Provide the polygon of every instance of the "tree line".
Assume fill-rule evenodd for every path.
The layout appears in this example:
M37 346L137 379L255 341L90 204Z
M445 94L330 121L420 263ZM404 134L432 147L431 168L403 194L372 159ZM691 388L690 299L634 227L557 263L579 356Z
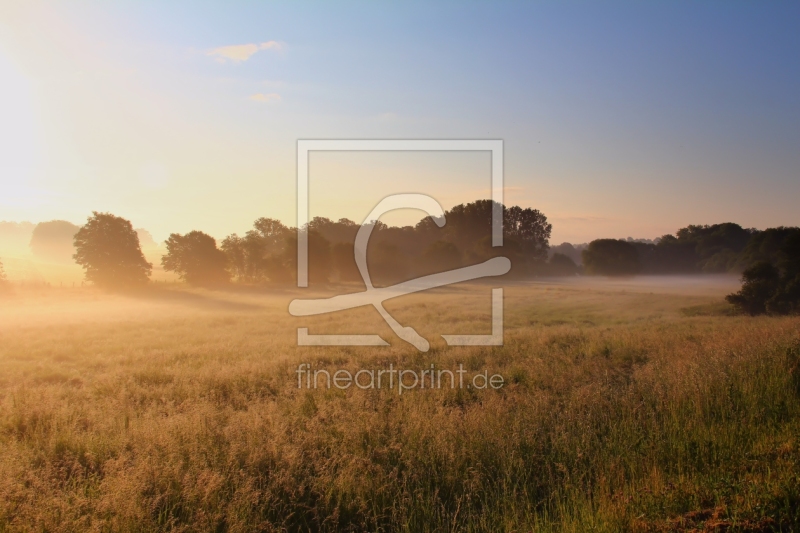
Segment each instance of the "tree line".
M597 239L585 245L562 244L550 249L551 225L544 214L537 209L503 206L504 247L492 248L492 200L481 200L456 206L445 213L446 223L441 229L431 217L424 217L414 226L394 227L375 220L366 258L375 285L386 285L483 261L499 254L512 259L511 277L592 275L619 276L658 274L743 273L743 290L727 298L729 302L750 314L800 313L800 227L780 227L763 230L747 229L737 224L691 225L652 241L641 240ZM176 273L183 281L196 286L218 286L224 284L292 283L296 278L297 230L271 218L258 218L246 233L229 235L219 243L211 236L200 231L170 234L160 263L165 271ZM154 268L142 253L140 237L152 238L142 230L135 230L129 221L111 214L94 212L82 228L58 220L38 225L30 245L49 246L49 242L60 243L64 235L73 234L74 260L84 268L86 280L102 287L131 287L146 284ZM307 226L310 283L361 282L355 259L354 239L361 225L351 220L315 217ZM0 286L7 283L0 261Z
M583 270L585 274L606 275L663 274L738 273L761 261L776 263L782 246L790 236L800 232L800 228L781 227L764 230L746 229L735 223L725 223L712 225L691 225L680 229L673 235L665 235L653 242L640 242L628 240L600 239L591 242L582 253Z
M480 200L472 203L458 205L445 212L446 226L440 229L431 217L424 217L415 226L394 227L375 220L366 256L371 276L377 285L386 285L433 273L483 261L501 253L512 260L512 275L518 277L533 276L541 265L546 264L552 227L545 215L536 209L503 206L504 244L502 249L492 248L492 200ZM173 272L189 284L200 286L215 286L231 282L248 283L284 283L294 281L297 269L297 230L271 218L259 218L243 236L231 234L218 245L213 237L198 230L184 234L172 233L166 241L166 253L160 260L165 271ZM141 285L149 279L153 267L142 254L137 234L130 222L112 214L95 212L74 236L75 261L84 268L87 281L107 287ZM349 219L332 220L316 216L305 228L308 237L309 281L315 283L361 281L355 260L355 237L361 225Z
M584 272L588 274L611 275L656 274L679 274L741 272L743 285L741 291L727 296L726 300L743 312L749 314L800 314L800 227L778 227L765 230L745 229L734 223L713 225L696 225L683 228L674 235L666 235L654 243L636 242L611 239L599 239L591 242L582 254Z

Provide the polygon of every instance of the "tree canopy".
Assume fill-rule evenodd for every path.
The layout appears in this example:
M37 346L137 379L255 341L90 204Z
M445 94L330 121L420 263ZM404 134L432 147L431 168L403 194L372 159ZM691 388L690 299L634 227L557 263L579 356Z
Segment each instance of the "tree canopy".
M108 213L93 212L93 214L74 236L74 244L76 252L73 256L76 262L84 268L86 280L99 286L110 287L128 287L146 284L153 267L145 259L141 251L138 236L129 221Z
M174 233L170 235L166 242L167 254L163 256L161 262L165 271L171 271L177 273L181 279L192 285L203 286L212 286L221 284L230 280L230 273L227 269L228 259L225 252L217 248L216 240L211 236L199 231L192 231L184 235Z
M779 315L800 313L800 231L786 232L786 236L775 254L769 253L773 260L761 260L745 270L742 276L742 287L740 291L726 297L727 301L734 305L747 314L754 315L765 313ZM762 242L771 242L774 233Z
M582 252L583 262L586 273L612 276L637 274L641 269L638 252L635 246L627 241L612 239L598 239L590 243L587 249Z
M512 259L512 273L522 275L530 274L545 263L552 227L538 210L518 207L502 208L504 220L504 247L492 248L492 216L495 203L490 200L480 200L472 203L458 205L445 212L446 224L442 229L429 217L424 217L415 226L393 227L379 221L372 221L373 228L366 254L371 277L378 286L393 283L414 277L483 261L495 255L506 255ZM287 227L275 219L259 218L243 238L234 233L223 240L221 248L227 255L231 272L237 280L246 282L273 281L288 281L295 278L297 248L296 229ZM357 281L361 279L354 260L354 242L361 225L349 219L332 220L324 217L316 217L307 224L309 235L309 280L323 282L332 279L343 281Z
M673 235L665 235L655 241L635 240L629 238L626 242L636 250L639 264L639 274L690 274L740 272L761 261L765 261L776 264L780 247L792 235L800 232L800 228L772 228L762 231L746 229L735 223L723 223L711 225L690 225L680 229ZM568 243L564 243L551 250L569 254L574 247ZM593 273L588 268L587 273Z
M290 229L277 220L269 218L258 218L253 225L253 229L248 231L243 238L234 233L223 240L220 247L228 257L230 272L238 281L249 282L257 282L267 280L277 281L291 279L283 263Z
M580 270L575 261L569 256L563 253L555 252L548 262L547 274L554 276L574 276L578 274Z
M67 221L59 220L48 221L37 224L32 233L29 245L32 253L39 258L46 261L61 262L70 262L73 258L75 252L74 241L74 236L78 232L79 227Z

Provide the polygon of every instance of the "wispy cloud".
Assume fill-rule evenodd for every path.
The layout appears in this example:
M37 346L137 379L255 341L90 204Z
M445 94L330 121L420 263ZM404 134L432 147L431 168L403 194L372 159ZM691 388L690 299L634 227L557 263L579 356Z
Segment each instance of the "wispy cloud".
M214 58L217 62L223 63L230 61L236 63L244 62L257 52L265 50L270 50L281 51L286 45L275 40L259 43L251 43L240 45L232 45L220 47L210 50L207 55Z
M268 103L276 103L281 101L281 96L276 93L258 93L250 96L249 99L257 102Z

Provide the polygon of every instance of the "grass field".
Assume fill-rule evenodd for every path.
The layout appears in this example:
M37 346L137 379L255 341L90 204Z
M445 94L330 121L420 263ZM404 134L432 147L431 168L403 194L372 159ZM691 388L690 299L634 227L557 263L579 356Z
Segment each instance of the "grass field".
M164 285L138 295L111 295L89 289L19 288L0 299L0 531L488 531L800 531L800 319L730 316L721 298L737 286L731 278L544 281L505 287L505 346L447 348L439 334L490 333L490 285L466 285L387 302L387 308L403 325L411 325L432 342L432 351L423 354L395 338L374 310L364 309L310 319L290 317L286 306L300 291L269 289L206 291ZM298 389L296 369L303 362L316 369L457 368L503 375L506 385L499 389L368 390ZM379 333L392 347L296 347L296 328L308 326L311 333Z

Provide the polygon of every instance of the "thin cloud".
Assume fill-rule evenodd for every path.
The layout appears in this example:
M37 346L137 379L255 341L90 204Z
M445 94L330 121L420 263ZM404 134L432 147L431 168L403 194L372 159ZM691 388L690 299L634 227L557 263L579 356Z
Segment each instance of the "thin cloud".
M250 100L263 103L276 103L281 101L281 96L276 93L258 93L250 96Z
M240 45L232 45L220 47L211 50L206 54L222 64L228 61L236 63L244 62L257 52L265 50L272 50L279 51L284 48L284 44L276 41L269 41L260 43L252 43Z

